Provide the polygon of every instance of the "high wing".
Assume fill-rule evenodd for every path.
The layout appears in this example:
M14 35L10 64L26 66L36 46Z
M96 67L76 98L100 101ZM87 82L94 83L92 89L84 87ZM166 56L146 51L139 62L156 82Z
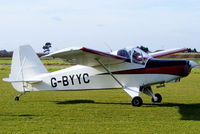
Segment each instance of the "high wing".
M183 52L187 50L187 48L176 48L174 49L170 49L166 50L153 53L150 53L148 54L154 58L161 57L168 55L170 55L176 53Z
M42 57L52 59L60 59L67 62L74 64L77 64L89 66L96 66L100 65L98 61L97 60L101 61L102 63L106 65L107 64L115 64L122 63L128 61L130 61L130 59L120 56L119 56L112 54L104 52L99 51L92 49L84 47L78 47L74 48L70 48L59 50L61 51L54 52L48 55Z

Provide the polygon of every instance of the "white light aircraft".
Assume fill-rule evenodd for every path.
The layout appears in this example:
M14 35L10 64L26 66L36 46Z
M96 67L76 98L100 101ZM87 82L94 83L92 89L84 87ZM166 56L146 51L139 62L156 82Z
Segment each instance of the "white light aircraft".
M143 103L141 96L143 93L151 97L153 102L162 102L162 95L153 92L151 85L158 84L158 87L163 87L165 83L172 82L178 82L181 78L185 77L190 73L191 69L197 65L195 62L186 60L178 60L160 59L156 58L162 56L184 51L186 50L185 48L179 49L174 49L148 54L137 48L126 48L110 53L103 52L83 47L69 48L58 51L45 56L43 58L55 59L59 59L76 65L61 70L49 73L44 66L30 45L19 46L14 52L12 60L11 71L9 78L4 78L3 80L11 83L14 88L22 93L15 97L15 100L18 101L20 96L24 95L26 92L35 91L73 90L98 89L114 89L121 88L132 97L131 105L140 107Z

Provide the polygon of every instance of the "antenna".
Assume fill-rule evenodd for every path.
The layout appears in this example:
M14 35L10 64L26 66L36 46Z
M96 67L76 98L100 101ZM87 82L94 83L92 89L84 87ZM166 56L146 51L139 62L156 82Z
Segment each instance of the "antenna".
M106 45L110 52L113 52L112 48L109 46L110 45L105 42L103 43Z

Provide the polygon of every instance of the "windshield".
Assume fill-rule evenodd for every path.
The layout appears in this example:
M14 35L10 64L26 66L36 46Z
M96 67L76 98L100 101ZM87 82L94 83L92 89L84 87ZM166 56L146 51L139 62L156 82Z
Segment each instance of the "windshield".
M131 61L135 63L141 64L145 64L149 58L149 55L140 49L138 48L134 48L130 51L131 53Z
M135 48L127 49L128 48L124 49L118 50L117 55L125 57L129 59L131 59L129 60L133 63L142 64L142 65L146 64L146 63L150 57L149 55L140 49L139 48Z

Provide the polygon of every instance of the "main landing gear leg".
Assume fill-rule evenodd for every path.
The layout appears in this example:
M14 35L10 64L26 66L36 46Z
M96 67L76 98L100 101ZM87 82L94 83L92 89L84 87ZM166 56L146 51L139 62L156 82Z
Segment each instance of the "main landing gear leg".
M148 87L144 87L142 88L142 92L147 95L152 97L152 102L155 102L160 103L162 100L162 96L159 94L158 93L154 94L150 86Z
M140 89L139 87L126 87L122 89L124 90L124 91L131 96L132 100L131 102L132 106L140 107L143 103L143 101L141 97L140 98L141 94Z

